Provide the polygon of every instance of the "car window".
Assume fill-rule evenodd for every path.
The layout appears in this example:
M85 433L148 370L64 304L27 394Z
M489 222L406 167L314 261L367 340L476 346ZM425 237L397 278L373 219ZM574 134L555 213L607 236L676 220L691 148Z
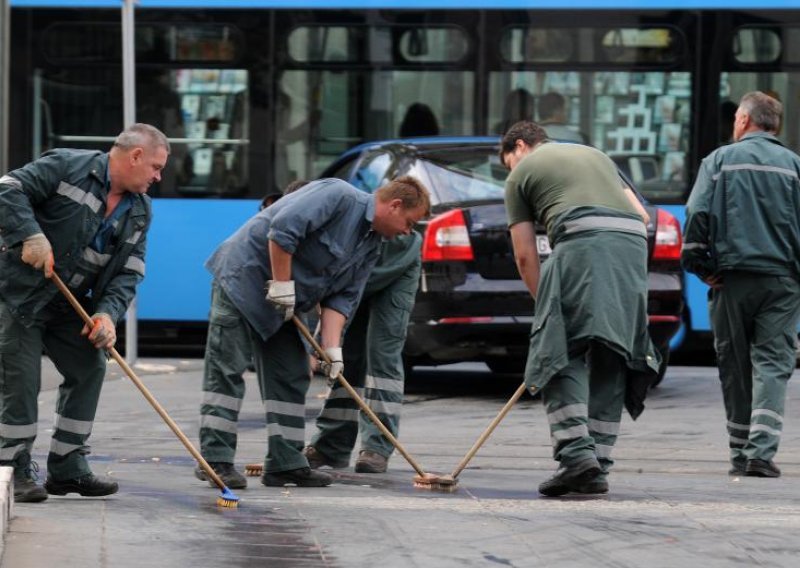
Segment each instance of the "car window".
M471 201L478 201L490 199L502 199L504 195L504 186L507 172L500 162L495 149L473 149L465 151L448 151L425 155L424 165L435 191L442 202Z
M351 172L355 163L355 157L353 157L336 166L335 170L331 171L327 174L327 177L331 177L349 181L351 176Z
M391 178L391 174L390 170L393 162L391 154L383 152L366 155L351 176L351 183L357 188L368 193L372 193L378 188L387 183Z

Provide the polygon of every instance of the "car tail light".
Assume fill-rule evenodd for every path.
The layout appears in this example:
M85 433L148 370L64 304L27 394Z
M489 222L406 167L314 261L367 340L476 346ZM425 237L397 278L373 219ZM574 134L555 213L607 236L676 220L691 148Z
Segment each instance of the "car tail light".
M655 237L655 246L653 252L653 260L662 261L679 261L681 252L682 240L680 224L676 218L664 209L659 208L657 211L657 225Z
M457 260L470 261L474 260L474 255L470 240L464 215L462 209L455 209L436 216L429 221L424 237L422 251L422 260L427 262L434 261L444 261Z

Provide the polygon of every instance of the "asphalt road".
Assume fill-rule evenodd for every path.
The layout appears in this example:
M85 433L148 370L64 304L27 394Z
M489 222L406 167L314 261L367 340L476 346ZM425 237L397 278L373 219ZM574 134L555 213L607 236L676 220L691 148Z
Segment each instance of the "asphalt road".
M535 487L553 471L546 421L540 402L525 395L460 477L459 489L453 495L413 489L413 469L395 454L386 475L353 474L352 469L335 472L335 484L324 489L265 488L252 477L237 510L215 507L217 491L192 477L193 460L132 385L113 368L105 385L92 438L94 472L111 475L121 483L120 494L104 499L52 498L41 504L16 504L1 568L187 567L318 566L444 567L455 566L639 567L796 566L800 557L800 501L800 425L796 410L800 387L790 382L785 431L778 462L785 474L778 480L729 477L724 415L715 368L673 367L637 422L624 417L608 496L550 499L539 496ZM463 365L417 372L407 390L400 439L429 472L450 472L516 387L520 377L491 375L482 365ZM202 364L196 360L146 360L136 371L191 439L196 441ZM242 414L238 465L262 461L265 445L262 411L252 376ZM56 391L49 376L40 402L41 420L34 458L45 464ZM309 392L307 437L311 434L323 387L321 380Z

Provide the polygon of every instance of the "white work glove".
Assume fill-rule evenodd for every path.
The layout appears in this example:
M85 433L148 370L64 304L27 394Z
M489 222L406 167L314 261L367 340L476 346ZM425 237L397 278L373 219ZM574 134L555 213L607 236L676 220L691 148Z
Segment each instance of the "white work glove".
M110 316L104 313L97 313L91 317L93 325L90 329L89 324L85 324L80 334L88 337L88 338L97 349L105 348L107 349L113 347L116 341L116 331L115 326Z
M331 347L325 348L325 352L331 362L330 364L320 358L320 368L323 374L328 378L328 382L332 384L335 382L338 376L344 369L342 347Z
M23 241L21 260L36 269L43 269L45 277L50 278L53 272L54 259L51 245L46 237L43 233L36 233Z
M295 294L295 283L293 280L285 281L279 281L269 280L267 283L267 291L266 300L269 302L282 314L284 321L289 321L294 316Z

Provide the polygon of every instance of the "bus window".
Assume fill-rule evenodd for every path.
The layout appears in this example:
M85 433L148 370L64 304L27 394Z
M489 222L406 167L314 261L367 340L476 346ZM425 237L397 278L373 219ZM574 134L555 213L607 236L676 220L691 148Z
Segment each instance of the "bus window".
M776 61L781 56L781 40L776 30L762 27L748 27L737 30L733 40L733 53L736 60L741 63L768 63Z
M681 36L672 28L624 28L610 30L603 34L601 42L604 58L608 61L616 63L671 63L677 61L682 54L683 44Z
M439 28L418 27L403 31L400 37L399 44L400 55L404 60L414 62L438 63L445 62L457 62L464 58L467 53L468 42L463 30L455 27Z

